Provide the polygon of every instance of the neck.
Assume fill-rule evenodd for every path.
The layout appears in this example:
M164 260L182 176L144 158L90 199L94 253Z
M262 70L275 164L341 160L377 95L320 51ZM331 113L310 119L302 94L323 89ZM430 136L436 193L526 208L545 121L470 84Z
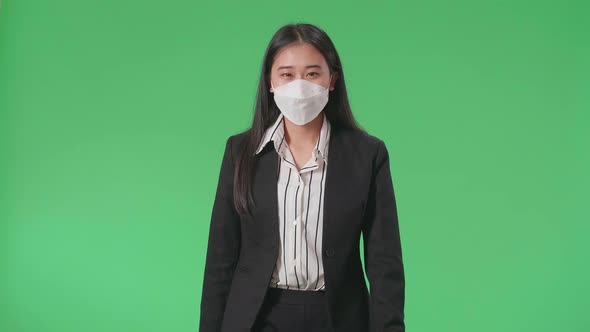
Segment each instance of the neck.
M304 125L297 125L289 121L285 116L284 123L285 139L288 145L293 148L304 147L316 144L323 124L323 112L321 112L315 119Z

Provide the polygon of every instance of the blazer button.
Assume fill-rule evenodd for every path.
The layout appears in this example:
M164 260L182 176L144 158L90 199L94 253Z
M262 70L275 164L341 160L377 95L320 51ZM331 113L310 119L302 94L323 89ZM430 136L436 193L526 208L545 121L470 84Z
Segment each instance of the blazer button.
M327 248L325 252L328 257L330 257L334 256L335 253L333 248Z

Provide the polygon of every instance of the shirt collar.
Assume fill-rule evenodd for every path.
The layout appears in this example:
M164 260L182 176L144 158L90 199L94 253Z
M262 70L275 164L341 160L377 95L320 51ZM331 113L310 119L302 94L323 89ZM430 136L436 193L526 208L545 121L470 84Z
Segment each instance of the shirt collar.
M284 115L280 112L279 115L275 121L270 127L266 129L262 139L256 152L257 155L270 141L272 141L276 151L282 156L282 150L286 145L284 141ZM323 158L324 162L327 162L328 145L330 136L331 125L324 112L322 113L323 121L319 136L314 153L315 155Z

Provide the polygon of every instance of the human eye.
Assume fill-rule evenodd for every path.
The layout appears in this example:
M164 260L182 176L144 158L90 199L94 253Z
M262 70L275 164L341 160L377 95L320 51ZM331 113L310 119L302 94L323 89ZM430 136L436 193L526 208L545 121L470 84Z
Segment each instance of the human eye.
M289 77L292 75L289 73L284 73L280 75L283 77Z
M309 73L308 74L308 75L313 74L315 74L310 76L316 76L320 75L316 72L311 72Z

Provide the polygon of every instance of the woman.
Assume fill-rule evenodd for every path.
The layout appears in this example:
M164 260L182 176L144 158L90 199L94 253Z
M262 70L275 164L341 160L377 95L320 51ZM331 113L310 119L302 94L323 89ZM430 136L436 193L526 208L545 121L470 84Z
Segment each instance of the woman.
M350 110L341 63L333 43L323 30L311 24L288 24L279 29L272 38L264 57L252 127L227 139L212 213L202 292L200 332L269 331L319 331L404 332L404 273L396 206L390 170L389 156L384 142L359 127ZM364 277L359 248L361 233L363 237L365 266L370 288L370 296Z

